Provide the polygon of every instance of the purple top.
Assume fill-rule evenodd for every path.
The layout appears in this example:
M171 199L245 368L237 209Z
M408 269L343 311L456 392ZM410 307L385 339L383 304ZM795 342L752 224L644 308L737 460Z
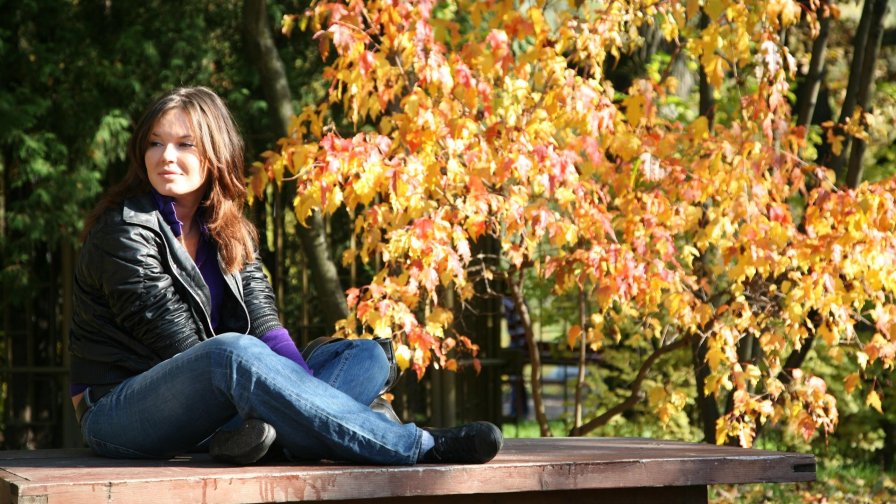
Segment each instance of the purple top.
M220 310L224 297L224 278L217 261L217 249L200 212L201 232L201 238L199 247L196 254L195 262L209 289L211 296L211 311L210 316L213 328L217 330ZM274 352L298 364L308 372L313 374L286 329L281 326L270 330L260 337ZM154 189L152 192L164 220L170 227L176 238L182 234L183 224L178 218L173 198L158 194Z

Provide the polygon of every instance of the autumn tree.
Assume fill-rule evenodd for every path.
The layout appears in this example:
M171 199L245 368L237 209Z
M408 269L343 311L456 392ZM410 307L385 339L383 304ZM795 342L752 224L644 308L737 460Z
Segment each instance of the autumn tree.
M476 350L472 335L456 334L445 298L472 299L476 278L501 283L515 300L532 344L532 324L524 302L531 279L551 282L554 295L578 299L579 312L569 323L568 346L595 351L612 346L631 349L633 374L614 404L603 403L580 414L570 433L584 435L645 399L663 422L672 419L693 396L707 440L751 445L759 427L784 425L806 438L833 431L838 421L837 397L804 360L810 349L849 369L844 388L880 410L881 380L894 364L896 264L894 260L894 181L840 188L831 170L813 161L805 123L797 125L788 96L798 68L793 50L782 38L797 28L812 36L830 12L828 3L763 0L541 2L485 1L391 1L315 2L307 13L283 18L287 32L297 24L312 30L327 64L328 99L297 114L278 151L265 153L265 169L254 172L251 183L260 191L268 180L296 182L296 217L345 208L350 213L359 245L343 258L379 266L370 285L348 291L349 317L339 324L342 335L395 337L401 364L421 376L428 366L456 368L453 350ZM658 31L677 57L700 70L695 100L681 100L669 58L652 60L644 74L618 90L607 74L622 57L642 47L644 28ZM658 362L678 354L693 366L695 385L648 379ZM537 386L538 354L532 349L534 398L543 434L549 434ZM500 242L497 262L472 251L485 236ZM354 131L338 130L330 118L335 108L352 119Z

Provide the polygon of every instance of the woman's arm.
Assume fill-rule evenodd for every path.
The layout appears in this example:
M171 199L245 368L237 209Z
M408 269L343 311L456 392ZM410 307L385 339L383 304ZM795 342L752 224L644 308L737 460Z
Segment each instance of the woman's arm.
M260 258L256 253L255 261L246 264L240 272L240 279L242 284L244 301L249 317L251 326L250 331L252 335L261 336L273 329L282 327L280 320L273 289L263 270Z
M275 302L275 296L272 288L261 266L260 258L256 255L255 261L246 265L240 274L243 290L245 304L250 318L251 332L256 335L276 353L293 361L310 373L312 373L288 332L281 324Z
M174 277L176 268L161 237L150 229L132 225L101 224L96 227L85 244L83 253L88 258L82 266L101 289L113 317L122 330L132 336L154 352L162 359L166 359L198 343L203 330L184 296L188 286Z

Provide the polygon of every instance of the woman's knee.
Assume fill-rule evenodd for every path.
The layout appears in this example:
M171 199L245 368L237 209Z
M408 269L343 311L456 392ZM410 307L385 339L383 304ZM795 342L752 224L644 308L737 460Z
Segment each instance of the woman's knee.
M238 355L242 355L262 351L268 349L267 345L259 339L253 336L239 333L223 333L203 342L202 344L207 350L214 351L222 351Z
M384 385L389 375L390 364L384 351L377 342L369 339L360 339L356 340L352 340L356 346L356 351L358 355L358 364L364 365L369 371L369 379L379 385Z
M358 352L361 353L372 368L388 370L389 363L385 353L378 343L376 341L368 339L358 339L356 340L351 340L358 348Z
M389 375L389 363L384 352L375 341L367 339L352 339L350 340L340 340L324 347L314 355L309 363L315 371L315 376L342 391L347 393L360 402L371 400L380 393Z

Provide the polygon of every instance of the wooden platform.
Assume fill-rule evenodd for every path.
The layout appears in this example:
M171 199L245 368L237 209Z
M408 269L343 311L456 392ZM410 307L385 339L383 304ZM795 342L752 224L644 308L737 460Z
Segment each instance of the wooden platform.
M719 483L782 482L815 481L815 459L813 455L641 439L601 438L551 438L543 439L508 439L500 455L486 465L420 465L409 467L359 466L333 463L236 467L216 463L204 453L165 461L116 460L96 457L86 450L0 451L0 503L69 504L92 503L240 503L322 501L412 502L459 503L512 502L516 504L551 502L621 502L628 504L643 502L686 503L707 501L707 485Z

